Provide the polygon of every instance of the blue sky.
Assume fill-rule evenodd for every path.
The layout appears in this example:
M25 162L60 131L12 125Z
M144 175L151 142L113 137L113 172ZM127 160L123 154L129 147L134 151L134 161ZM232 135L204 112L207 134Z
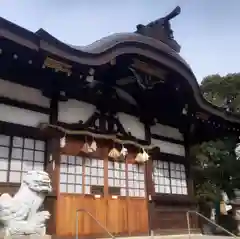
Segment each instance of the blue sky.
M174 31L175 38L182 47L181 54L191 66L199 82L206 75L218 73L222 75L235 72L240 72L240 33L239 29L240 23L240 0L119 0L41 0L0 0L0 16L1 16L30 30L35 31L42 27L57 38L65 42L76 45L86 45L107 35L117 32L130 32L135 30L135 26L140 23L145 24L164 15L173 9L176 5L180 5L182 9L182 14L172 21L172 27Z

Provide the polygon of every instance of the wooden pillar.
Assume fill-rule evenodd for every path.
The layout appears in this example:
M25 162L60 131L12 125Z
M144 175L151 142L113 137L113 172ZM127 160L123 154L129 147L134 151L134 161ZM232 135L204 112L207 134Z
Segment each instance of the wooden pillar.
M53 190L52 194L47 197L45 203L45 208L51 213L51 217L49 221L48 220L47 230L47 234L52 235L56 234L57 211L57 200L59 193L59 188L60 166L60 140L57 136L48 140L47 145L46 166L45 170L49 173L51 179ZM50 119L50 124L56 124L58 120L58 94L54 94L51 100L50 106L51 110Z
M146 189L146 197L148 208L148 217L149 231L149 235L151 235L151 231L153 230L152 219L153 212L154 208L152 202L153 189L152 170L152 159L151 159L145 163L145 175L146 183L145 181ZM145 123L145 140L148 141L149 145L151 142L151 134L150 129L147 123Z
M188 195L191 197L194 197L194 189L193 180L193 176L191 172L191 165L189 152L191 145L191 140L193 137L197 137L194 134L194 125L189 124L185 132L184 133L184 138L185 156L187 164L186 170L187 182Z
M190 151L191 143L193 138L196 137L195 125L190 123L184 133L184 145L185 149L186 167L186 172L187 186L188 194L189 198L194 198L194 182L193 180L194 176L191 167ZM199 217L196 215L192 215L191 218L191 228L196 229L198 229L199 225ZM197 210L197 205L194 203L192 203L188 209L189 210Z

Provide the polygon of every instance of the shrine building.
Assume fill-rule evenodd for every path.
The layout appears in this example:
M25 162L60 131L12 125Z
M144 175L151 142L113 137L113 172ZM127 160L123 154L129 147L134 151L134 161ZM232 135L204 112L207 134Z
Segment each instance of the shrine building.
M193 178L189 156L189 149L193 144L225 135L239 134L240 120L233 114L212 105L204 100L193 72L188 64L180 55L180 46L174 39L169 20L179 14L180 8L176 9L168 15L146 25L138 25L136 32L113 34L84 47L76 46L64 43L43 29L32 32L0 17L0 164L0 192L13 194L17 191L24 173L29 170L46 170L52 179L53 191L46 199L44 206L52 215L47 227L47 233L59 237L75 237L76 233L82 237L106 237L105 227L113 236L126 236L158 234L187 234L186 211L197 210L193 187ZM191 226L195 232L199 232L197 219L192 217Z

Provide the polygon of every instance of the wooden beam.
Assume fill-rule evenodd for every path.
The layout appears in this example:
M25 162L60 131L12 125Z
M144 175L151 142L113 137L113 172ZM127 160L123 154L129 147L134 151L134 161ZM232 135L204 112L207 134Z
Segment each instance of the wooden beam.
M35 112L39 112L45 114L50 114L50 109L42 106L40 106L25 102L12 99L6 97L0 96L0 103L3 104L11 106L25 109L30 110Z
M57 197L50 197L46 198L45 203L45 207L51 214L50 220L48 221L47 230L47 234L53 235L56 234L57 210L57 200L59 192L59 188L60 166L60 138L58 137L53 137L47 141L47 149L46 154L45 169L49 174L52 182L53 192L56 196ZM50 107L51 110L50 115L50 123L57 123L58 117L58 105L59 93L54 93L51 100Z

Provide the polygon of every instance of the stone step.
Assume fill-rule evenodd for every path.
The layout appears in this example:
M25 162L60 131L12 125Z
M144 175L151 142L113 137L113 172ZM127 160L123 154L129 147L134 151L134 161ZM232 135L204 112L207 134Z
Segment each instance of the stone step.
M228 239L233 237L228 236L208 235L196 234L192 234L191 233L190 238L188 234L182 234L180 235L159 235L151 236L140 236L134 237L136 236L130 237L117 237L117 239ZM109 237L107 238L96 238L99 239L109 239Z
M228 239L232 237L226 236L220 236L208 235L196 234L192 234L191 233L190 238L188 234L182 234L180 235L169 235L143 236L124 237L115 237L118 239ZM0 239L51 239L51 235L47 235L43 237L33 236L22 236L10 238L4 238L4 236L0 236ZM108 238L95 238L98 239L110 239L110 237L106 237ZM79 239L81 238L80 236Z

